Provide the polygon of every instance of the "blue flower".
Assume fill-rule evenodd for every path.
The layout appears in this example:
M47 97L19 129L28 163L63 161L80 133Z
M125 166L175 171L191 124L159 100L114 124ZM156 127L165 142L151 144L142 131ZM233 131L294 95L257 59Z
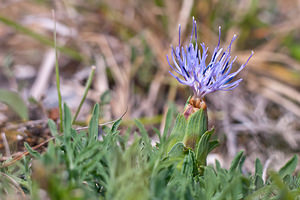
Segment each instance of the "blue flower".
M208 58L207 48L203 42L198 47L197 40L197 27L196 22L193 18L193 27L189 45L186 45L185 48L181 46L180 39L180 34L181 28L179 24L179 44L175 48L171 45L171 54L174 66L170 62L170 61L167 55L168 62L171 67L179 76L174 75L171 71L168 72L174 77L182 84L190 86L193 90L195 98L203 98L206 94L214 92L220 90L226 91L231 90L238 86L242 79L240 79L233 81L232 80L246 65L250 59L253 55L253 50L245 63L239 67L237 71L231 73L232 66L237 57L231 58L231 46L237 37L238 36L234 35L228 47L224 50L220 46L221 27L219 27L219 39L217 47L213 51L212 57L208 64L206 64L207 56ZM193 35L196 43L193 43Z

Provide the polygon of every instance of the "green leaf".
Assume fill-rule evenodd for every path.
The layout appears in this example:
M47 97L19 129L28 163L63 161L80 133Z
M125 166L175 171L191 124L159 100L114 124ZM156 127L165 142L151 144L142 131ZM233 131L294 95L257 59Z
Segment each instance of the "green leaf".
M75 167L74 164L74 158L72 145L71 141L72 137L72 119L71 112L66 103L64 103L64 107L63 124L64 129L63 127L64 132L63 137L63 142L65 146L65 150L66 154L65 153L66 159L66 161L69 167L69 169L73 169Z
M242 178L239 176L235 174L236 175L231 178L233 179L232 181L228 181L224 182L225 186L226 187L222 188L221 192L212 199L216 200L235 199L243 199L242 196L241 192L242 188Z
M180 158L184 156L185 154L186 149L183 143L181 142L177 143L172 147L172 148L168 154L169 157L178 157Z
M205 168L204 173L205 191L207 199L211 199L213 196L218 187L217 182L217 178L215 173L211 166Z
M161 144L162 142L161 134L160 130L155 127L152 127L153 130L158 137L160 142Z
M135 119L135 121L134 119L136 125L140 131L140 133L142 137L142 139L145 143L145 147L149 149L151 148L151 142L149 138L148 134L146 130L141 122Z
M85 162L84 162L82 166L80 166L82 170L79 171L83 171L82 172L81 176L84 177L89 173L91 173L92 169L93 171L97 165L102 157L103 157L103 154L101 153L96 153L93 157L93 158L88 160Z
M281 178L283 178L287 175L288 175L292 174L295 170L297 166L298 161L298 157L295 155L279 170L279 174Z
M38 152L31 148L29 144L26 142L24 143L25 147L30 154L34 157L38 159L42 158L41 157L41 156Z
M270 176L272 180L272 184L277 185L275 186L279 189L278 194L278 198L276 199L292 200L299 199L295 196L299 197L299 193L298 196L296 193L296 195L290 192L287 185L284 183L281 177L282 177L281 175L276 173L277 172L270 172ZM287 164L295 158L295 156L287 163ZM293 162L295 162L294 160Z
M258 175L262 177L263 171L263 167L260 160L257 158L255 162L255 175Z
M215 164L217 172L221 171L222 167L221 169L221 164L220 163L216 158L215 163Z
M243 155L244 151L240 151L235 157L232 162L230 167L229 171L232 172L238 169L240 165L243 160L244 155L243 157Z
M93 111L92 117L89 123L89 143L93 142L91 141L96 141L98 137L98 132L99 116L99 105L97 104L95 104Z
M44 154L45 163L47 163L48 160L48 164L49 163L54 161L51 159L55 158L55 152L56 154L55 150L56 152L55 146L53 142L54 141L49 141L47 148L47 153ZM55 159L56 161L58 160L56 159Z
M263 187L264 186L264 182L261 176L260 175L256 175L255 178L254 182L255 186L256 191L257 190Z
M195 175L196 174L198 170L197 169L196 161L194 152L190 150L189 150L187 155L185 156L181 171L183 171L181 172L187 176L187 177L191 177Z
M203 134L207 131L207 115L206 110L201 109L191 115L188 119L187 126L184 138L184 142L185 146L190 148L194 149L198 143L198 142Z
M64 136L65 142L71 138L71 132L72 126L71 119L72 121L71 112L69 108L65 102L64 104L64 109L63 124Z
M90 145L86 147L81 150L79 155L77 155L75 163L77 165L79 165L80 163L84 163L88 160L92 158L97 154L97 155L102 154L99 151L99 146L95 145Z
M48 126L53 137L59 136L58 135L57 127L54 121L50 119L48 121Z
M169 107L166 117L165 124L163 133L163 137L162 137L164 141L166 140L168 132L169 132L173 119L173 116L174 110L172 106L170 109Z
M257 158L255 162L255 181L254 179L255 189L257 190L264 186L264 182L262 178L263 171L263 167L260 160Z
M217 140L212 140L214 141L210 141L209 144L208 149L208 153L209 153L213 150L218 146L219 146L219 141Z
M211 136L214 131L214 129L205 132L201 137L198 143L196 153L196 158L198 166L205 166L206 164L206 160L208 153L210 149L209 144L210 146L210 144L209 140Z
M25 103L18 93L11 91L3 89L0 89L0 102L2 102L6 104L14 111L24 120L28 120L28 109Z
M111 130L112 134L113 133L117 132L117 130L120 125L122 121L121 117L120 119L119 119L113 123Z
M168 153L174 145L178 142L182 141L183 137L184 137L187 121L183 115L179 114L176 119L176 121L173 130L171 132L169 139L167 151Z

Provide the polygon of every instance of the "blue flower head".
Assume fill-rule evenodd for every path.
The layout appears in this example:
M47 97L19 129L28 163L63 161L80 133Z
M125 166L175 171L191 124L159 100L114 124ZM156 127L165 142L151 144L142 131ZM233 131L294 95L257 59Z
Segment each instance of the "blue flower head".
M212 57L208 64L206 64L207 56L208 58L207 48L203 42L198 47L197 40L197 27L196 22L193 17L193 27L190 39L189 45L186 45L185 48L181 46L180 39L180 34L181 28L179 24L179 44L175 48L171 45L171 54L174 66L171 64L169 59L167 55L168 62L171 67L179 76L174 75L171 71L168 72L174 77L182 84L190 86L193 90L194 94L194 97L202 99L206 94L214 92L220 90L226 91L231 90L238 86L242 79L240 79L233 81L232 80L246 65L251 57L253 56L253 50L245 63L239 67L237 71L231 73L232 66L237 57L231 59L231 46L237 37L238 36L234 35L228 47L224 50L220 46L221 27L219 27L219 38L217 47L213 51ZM193 43L193 35L196 43Z

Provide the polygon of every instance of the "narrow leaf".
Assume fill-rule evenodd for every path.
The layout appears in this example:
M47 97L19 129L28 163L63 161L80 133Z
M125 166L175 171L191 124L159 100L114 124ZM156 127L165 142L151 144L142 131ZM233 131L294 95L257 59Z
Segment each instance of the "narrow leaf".
M217 183L217 179L216 175L214 171L211 167L206 167L204 171L205 188L206 194L207 199L211 199L213 196L218 187Z
M119 119L113 123L113 125L111 129L111 132L114 133L116 132L118 128L122 121L121 117L120 119Z
M196 156L196 158L198 166L206 165L206 160L209 150L209 140L211 136L214 131L214 129L205 132L201 137L197 145Z
M209 153L213 150L218 146L219 146L219 141L218 140L214 140L209 142L208 153Z
M170 135L168 146L168 147L167 151L169 152L175 143L182 141L183 137L184 137L187 121L183 115L179 114L176 119L176 121L173 129Z
M0 89L0 102L2 102L6 104L24 120L28 120L28 109L25 103L18 93L11 91L3 89Z
M41 156L38 152L31 148L29 144L26 142L24 143L25 147L30 154L34 157L38 159L42 157Z
M298 161L298 157L295 155L279 170L279 174L281 178L283 178L287 175L292 174L295 170L297 166Z
M63 122L64 138L65 140L69 140L67 139L71 138L71 130L72 126L71 121L72 117L71 116L71 112L69 108L65 102L64 104L64 109Z
M185 148L183 143L181 142L177 143L173 146L173 147L168 154L169 157L183 157L185 155L184 151L186 151L186 148Z
M231 165L230 169L228 170L231 172L235 171L239 166L241 161L242 161L244 151L240 151L235 157L232 162Z
M50 119L48 121L48 126L53 137L54 135L54 137L58 136L57 126L56 125L54 121Z
M149 148L150 146L151 148L151 143L147 132L143 125L140 121L136 120L134 120L136 125L140 131L141 137L142 135L142 139L145 143L145 146Z
M171 108L173 107L169 108L166 116L165 124L163 134L163 140L166 140L168 132L169 132L173 119L173 117L174 109Z
M89 142L91 142L97 140L98 136L98 131L99 115L99 105L97 104L95 104L93 111L92 117L89 123Z
M255 162L255 175L258 175L262 177L263 171L263 167L260 160L257 158Z

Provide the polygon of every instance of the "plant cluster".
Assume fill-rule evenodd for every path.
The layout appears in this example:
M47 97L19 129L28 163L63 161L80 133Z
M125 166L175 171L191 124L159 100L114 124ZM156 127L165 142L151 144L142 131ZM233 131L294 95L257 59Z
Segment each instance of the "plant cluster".
M173 126L174 108L168 111L163 132L154 128L159 140L153 147L148 133L141 122L136 119L135 123L137 130L131 139L131 128L124 135L120 135L119 126L122 119L115 121L111 127L105 125L99 126L99 105L96 104L87 130L75 130L72 125L77 114L72 118L69 107L64 103L61 126L62 134L58 131L55 122L50 119L48 124L55 141L49 142L46 152L40 153L33 149L28 144L24 144L33 159L26 157L19 163L1 167L0 190L1 196L6 196L14 192L32 199L122 199L126 200L139 199L199 199L203 200L276 199L284 199L289 200L300 199L300 176L294 175L298 160L296 156L291 159L277 172L269 172L265 177L260 159L256 160L254 174L243 173L243 166L245 159L243 152L238 153L233 160L229 169L224 169L217 160L214 166L207 166L207 155L219 145L218 140L211 139L214 129L208 130L207 108L204 98L205 94L220 90L230 90L236 87L241 80L230 82L246 65L241 66L239 70L230 74L232 64L229 46L225 52L217 46L208 65L204 64L207 56L204 44L202 54L190 40L190 44L185 50L179 45L176 49L172 49L172 56L175 66L174 70L184 78L175 77L178 81L191 87L195 95L188 100L184 112L178 114ZM192 30L196 32L196 21Z
M135 135L133 141L129 140L130 129L124 137L120 135L118 129L121 119L115 122L111 127L105 126L98 127L99 106L95 105L88 131L77 131L70 126L72 118L69 109L65 104L63 126L65 134L59 135L54 121L49 120L49 125L51 132L55 138L54 142L50 141L46 152L41 154L26 145L28 150L33 158L33 163L29 157L24 157L23 161L5 168L1 168L1 173L8 176L1 176L1 197L5 195L7 191L17 194L17 190L7 177L10 177L21 185L23 191L33 199L41 199L41 191L45 191L45 195L51 199L199 199L300 199L300 176L292 176L297 164L297 156L293 158L277 172L270 172L267 179L263 180L263 168L261 163L257 158L255 174L244 174L242 169L245 158L242 151L234 158L229 169L224 169L217 160L214 167L206 165L206 156L219 142L209 139L214 130L206 131L202 128L205 123L203 110L196 111L187 121L182 114L178 114L174 127L171 132L169 138L167 135L172 124L174 112L171 108L168 112L163 134L156 130L160 139L156 146L152 146L146 130L140 122L136 120L136 125L141 136ZM202 131L198 144L195 149L187 148L181 140L192 132L198 133Z

